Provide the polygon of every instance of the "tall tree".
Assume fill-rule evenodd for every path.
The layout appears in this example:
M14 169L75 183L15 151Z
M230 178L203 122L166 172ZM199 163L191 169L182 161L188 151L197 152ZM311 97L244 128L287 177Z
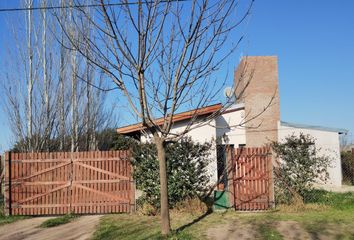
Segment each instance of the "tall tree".
M27 40L28 62L29 64L28 69L27 90L28 91L27 112L28 125L27 130L27 135L29 140L28 143L28 149L31 150L33 145L32 139L32 135L33 131L32 132L33 122L33 112L32 108L33 100L33 86L34 82L33 75L33 57L32 36L32 27L33 23L32 12L31 7L32 9L33 1L31 0L27 0L26 4L28 9L27 14Z
M59 97L58 101L59 115L59 132L60 150L62 151L64 150L65 138L65 133L66 135L65 128L65 91L64 86L65 72L65 68L66 50L64 47L64 34L62 30L61 30L59 35L60 47L60 52L59 83ZM64 8L65 4L65 0L61 0L60 18L65 25L66 23L66 13Z
M92 17L83 6L83 1L77 1L77 10L76 22L79 36L67 35L72 46L94 66L100 71L106 73L106 78L113 82L120 91L120 95L125 100L136 117L141 120L142 125L152 136L153 141L156 146L159 163L159 167L161 203L161 230L164 235L170 233L170 226L166 166L166 146L169 141L175 141L181 139L185 134L194 129L208 123L229 106L230 102L225 102L224 108L207 117L204 121L200 121L196 110L184 129L177 133L171 131L174 116L178 111L190 108L196 109L216 102L224 85L224 81L218 78L217 74L222 65L234 52L242 38L234 31L246 18L250 11L253 1L249 1L246 7L241 5L239 1L227 0L214 1L202 0L179 1L175 0L164 1L160 0L131 2L124 0L113 6L109 1L101 0ZM94 29L91 35L87 35L81 30L80 23L90 22ZM156 123L156 117L163 117L162 125ZM66 32L70 32L64 24L60 24ZM231 40L229 37L231 33L235 34ZM236 9L242 12L237 14Z
M43 18L42 45L42 51L43 73L44 95L45 114L44 119L45 130L44 137L43 145L47 147L49 141L50 135L49 131L50 129L50 112L49 91L48 73L47 68L47 32L47 16L45 8L46 8L47 4L46 0L42 0L42 8L43 6L42 13Z
M77 77L78 71L77 54L76 49L72 50L70 54L71 58L71 116L72 120L71 143L71 151L73 152L78 151L78 119L77 88ZM70 10L69 14L70 22L70 38L75 39L75 34L76 30L72 19L74 18L73 11L73 4L74 6L73 0L70 0Z

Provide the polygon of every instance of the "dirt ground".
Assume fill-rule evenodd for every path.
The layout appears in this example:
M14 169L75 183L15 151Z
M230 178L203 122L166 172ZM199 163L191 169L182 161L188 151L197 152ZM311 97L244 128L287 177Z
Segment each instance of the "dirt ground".
M248 224L242 223L239 221L235 221L231 224L229 224L209 229L207 233L208 239L213 240L227 240L234 239L245 240L249 240L256 239L257 234L254 228L252 228L252 225Z
M229 224L222 226L217 227L208 230L207 235L208 239L213 240L231 240L235 239L242 240L247 240L258 239L257 232L254 225L253 225L239 221L235 221L231 224ZM296 240L311 239L311 237L297 222L291 221L280 221L273 227L287 240Z
M11 224L4 225L0 227L0 240L20 240L24 239L29 240L37 240L41 239L50 240L83 240L90 239L95 231L96 228L99 223L100 215L94 215L90 216L82 216L69 223L50 228L42 228L38 226L50 217L37 217L29 219L20 220Z

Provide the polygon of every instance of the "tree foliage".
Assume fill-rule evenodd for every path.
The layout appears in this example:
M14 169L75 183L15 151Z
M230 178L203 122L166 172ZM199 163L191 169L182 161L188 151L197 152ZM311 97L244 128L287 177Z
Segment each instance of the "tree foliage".
M277 159L277 165L275 168L275 182L277 202L289 202L294 197L301 197L302 200L306 193L313 188L314 183L319 181L324 182L328 179L329 175L328 170L330 166L331 160L328 156L320 156L319 153L320 149L316 148L315 143L315 139L309 135L301 134L299 136L291 135L285 138L284 142L272 142L272 148L276 155Z

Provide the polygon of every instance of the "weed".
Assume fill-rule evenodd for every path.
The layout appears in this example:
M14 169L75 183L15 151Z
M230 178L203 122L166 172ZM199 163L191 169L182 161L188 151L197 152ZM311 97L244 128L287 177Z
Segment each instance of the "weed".
M40 226L40 227L45 228L55 227L56 226L65 224L70 222L77 218L77 216L76 215L68 214L66 215L50 219L47 220L43 222Z

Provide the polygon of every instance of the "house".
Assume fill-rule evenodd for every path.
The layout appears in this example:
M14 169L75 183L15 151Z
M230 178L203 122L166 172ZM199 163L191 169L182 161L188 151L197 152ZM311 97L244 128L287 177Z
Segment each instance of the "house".
M225 146L230 146L235 148L246 147L260 147L268 144L272 141L283 141L286 136L293 134L298 134L302 133L312 135L316 140L316 147L321 149L321 153L327 154L333 159L332 166L329 170L329 180L326 184L337 186L341 186L342 178L340 156L339 135L347 132L343 129L340 129L285 122L280 120L280 102L278 90L278 74L277 57L273 56L257 56L243 58L235 72L234 79L234 86L236 97L235 103L220 115L206 124L187 133L193 140L202 142L209 141L214 141L216 146L210 150L214 160L210 164L209 170L211 177L211 183L216 183L220 177L220 167L225 164L217 160L223 153ZM182 132L190 120L196 114L199 122L203 122L210 115L218 111L222 108L221 104L213 105L177 114L173 117L173 127L171 132ZM151 135L148 130L144 129L141 124L135 124L116 129L119 133L134 136L138 138L143 142L151 140ZM164 119L157 119L156 124L162 123Z

